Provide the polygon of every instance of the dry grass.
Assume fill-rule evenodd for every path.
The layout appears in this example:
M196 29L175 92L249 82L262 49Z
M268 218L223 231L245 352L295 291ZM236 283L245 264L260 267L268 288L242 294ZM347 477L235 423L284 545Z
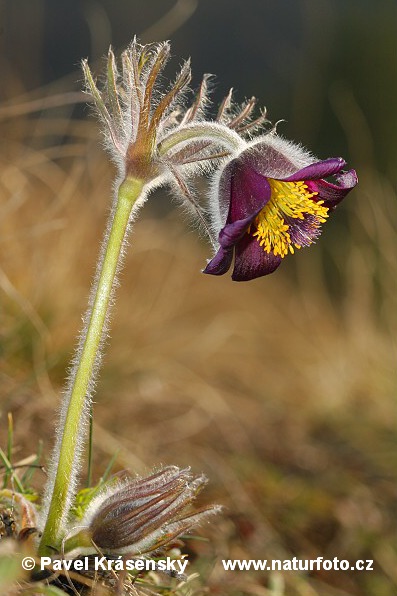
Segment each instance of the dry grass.
M175 210L160 216L168 197L158 193L145 208L133 234L114 315L112 333L96 397L94 438L96 475L100 474L115 451L119 450L117 465L139 473L161 463L188 464L207 473L211 481L205 499L225 504L225 515L206 530L210 543L190 543L192 568L200 570L203 584L214 594L333 596L394 596L397 590L396 487L397 451L394 352L396 258L396 231L391 220L395 198L389 186L368 165L361 174L361 186L332 219L318 246L298 254L272 276L245 285L200 274L209 252ZM60 116L10 119L3 122L0 149L0 202L1 391L3 444L8 410L13 412L15 424L15 462L35 452L39 438L49 454L54 412L84 307L108 206L111 171L97 144L96 126ZM263 573L223 572L221 558L314 558L320 555L326 558L375 559L374 572L318 572L307 576L291 572L271 577ZM37 488L44 480L38 473L35 480Z

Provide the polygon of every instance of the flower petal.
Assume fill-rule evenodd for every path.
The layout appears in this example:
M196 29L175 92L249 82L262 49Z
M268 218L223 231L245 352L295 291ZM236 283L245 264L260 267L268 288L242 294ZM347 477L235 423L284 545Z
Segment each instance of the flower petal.
M244 235L248 230L252 222L257 216L261 209L259 209L248 217L225 225L225 227L220 231L219 236L219 242L222 247L227 250L235 245L242 239Z
M260 245L256 239L246 234L236 247L235 263L232 278L235 281L246 281L272 273L280 264L282 260L280 256L276 256L272 253L267 253Z
M316 180L308 181L307 185L310 190L319 193L315 200L323 200L325 206L331 209L335 208L339 203L358 183L358 178L355 170L350 170L343 173L336 177L337 183L331 183L324 180Z
M226 225L219 233L219 238L220 248L215 256L207 265L203 272L204 273L216 275L221 275L227 272L230 268L233 256L233 251L234 247L244 236L247 232L253 220L258 214L260 210L259 210L249 217Z
M222 275L228 271L231 265L233 257L233 248L243 238L254 219L270 199L271 189L267 179L250 166L236 159L229 163L220 181L220 193L225 201L225 195L229 192L229 209L226 225L220 230L219 237L220 248L215 256L206 266L202 273L217 275Z
M330 158L309 165L299 170L293 174L283 179L283 181L291 181L289 182L297 181L318 180L339 173L347 163L341 158Z
M251 166L239 159L233 161L234 166L231 173L230 194L230 204L227 223L231 223L251 217L251 220L265 206L270 199L271 195L271 189L266 177L259 173Z
M233 248L225 250L224 248L220 247L218 251L211 261L210 260L202 272L206 274L218 275L222 275L226 273L229 269L231 265L233 258Z

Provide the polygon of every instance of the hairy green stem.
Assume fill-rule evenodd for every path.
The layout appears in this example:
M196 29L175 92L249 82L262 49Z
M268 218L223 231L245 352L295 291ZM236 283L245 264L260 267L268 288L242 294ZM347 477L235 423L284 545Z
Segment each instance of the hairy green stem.
M102 265L98 275L95 294L86 325L86 330L75 368L70 390L64 398L69 400L61 432L62 438L59 446L53 456L58 457L47 516L39 547L39 555L53 554L54 550L59 550L62 541L64 524L68 516L71 497L75 488L76 468L82 441L81 433L86 433L86 429L80 424L86 412L90 391L98 361L115 279L122 254L122 248L132 210L143 189L143 180L127 179L120 185L112 223L105 247Z

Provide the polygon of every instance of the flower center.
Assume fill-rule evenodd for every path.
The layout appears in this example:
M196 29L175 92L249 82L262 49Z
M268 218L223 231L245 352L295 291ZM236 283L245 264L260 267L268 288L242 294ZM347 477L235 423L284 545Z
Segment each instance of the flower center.
M325 222L328 215L328 208L323 205L324 201L313 201L312 197L317 196L318 192L310 192L304 181L292 182L284 182L272 179L268 179L271 189L271 198L255 219L251 228L250 233L255 237L266 252L285 257L289 251L294 254L294 247L298 249L302 246L308 246L319 236L321 224Z

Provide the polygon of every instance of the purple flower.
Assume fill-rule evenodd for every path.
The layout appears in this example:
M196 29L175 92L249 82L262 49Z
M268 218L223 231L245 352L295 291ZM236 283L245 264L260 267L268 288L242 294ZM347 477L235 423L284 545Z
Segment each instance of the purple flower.
M236 281L247 281L273 272L288 253L313 243L321 234L321 225L328 219L329 214L358 182L355 170L343 171L346 163L342 158L334 158L318 161L300 147L274 135L267 135L247 148L225 166L220 175L216 190L216 210L213 214L214 226L219 232L219 250L206 266L204 273L222 275L228 271L235 256L232 279ZM328 182L324 178L335 175L335 182Z

